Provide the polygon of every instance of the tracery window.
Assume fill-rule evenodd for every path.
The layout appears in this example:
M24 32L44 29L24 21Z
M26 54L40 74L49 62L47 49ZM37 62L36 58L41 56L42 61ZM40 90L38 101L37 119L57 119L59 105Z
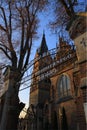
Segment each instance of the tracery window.
M60 78L58 82L58 97L61 98L66 97L70 95L70 80L68 76L68 75L63 74Z

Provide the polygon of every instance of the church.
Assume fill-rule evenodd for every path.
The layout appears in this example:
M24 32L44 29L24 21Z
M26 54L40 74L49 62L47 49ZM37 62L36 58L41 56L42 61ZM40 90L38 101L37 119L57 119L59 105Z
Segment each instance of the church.
M40 47L36 50L35 59L32 76L32 81L30 91L30 105L28 109L26 117L24 119L20 119L18 129L21 130L86 130L87 118L87 103L86 99L87 85L87 74L86 76L87 68L87 41L86 37L87 35L86 24L86 20L84 16L80 16L82 17L79 17L71 23L70 24L68 28L70 36L74 41L74 44L72 45L63 39L63 37L59 37L59 42L55 50L48 51L48 47L46 42L46 38L45 34L43 34L41 43Z

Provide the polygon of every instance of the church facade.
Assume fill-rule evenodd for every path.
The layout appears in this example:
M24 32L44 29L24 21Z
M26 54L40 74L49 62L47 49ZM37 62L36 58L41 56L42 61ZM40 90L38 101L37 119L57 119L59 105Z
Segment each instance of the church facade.
M27 112L25 119L19 121L19 127L18 125L19 130L21 129L26 130L86 130L87 118L87 109L86 111L87 105L86 97L87 87L87 74L86 76L87 68L87 59L86 55L87 47L87 40L85 41L84 42L85 37L87 34L87 30L85 30L84 26L86 25L84 16L80 18L84 19L83 20L79 19L69 28L70 34L73 40L75 41L75 45L72 45L68 43L61 37L59 37L59 43L54 53L50 53L47 46L46 41L45 34L43 34L41 45L37 50L36 52L35 59L38 59L35 62L33 70L33 77L31 86L30 91L30 106ZM79 27L77 25L77 21L80 22L81 20L81 27L83 27L83 31L79 29L79 32L81 32L77 37L76 33L77 35L76 28L78 31ZM75 34L72 34L72 29L74 33ZM74 35L76 37L72 37ZM39 59L39 57L43 57L41 58ZM75 32L74 30L75 27Z

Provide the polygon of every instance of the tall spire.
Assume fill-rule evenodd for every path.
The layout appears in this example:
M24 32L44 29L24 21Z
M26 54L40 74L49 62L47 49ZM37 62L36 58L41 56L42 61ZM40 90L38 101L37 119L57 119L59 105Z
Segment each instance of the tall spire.
M38 51L38 52L41 56L43 53L48 51L48 48L46 43L45 34L43 30L43 35L42 39L41 44L37 51Z

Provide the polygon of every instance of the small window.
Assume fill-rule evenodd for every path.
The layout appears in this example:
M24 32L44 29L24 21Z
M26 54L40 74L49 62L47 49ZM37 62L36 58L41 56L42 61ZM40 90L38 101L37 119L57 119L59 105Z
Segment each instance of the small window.
M64 75L61 76L58 82L58 97L61 98L65 97L70 95L70 80L68 76L64 74Z

